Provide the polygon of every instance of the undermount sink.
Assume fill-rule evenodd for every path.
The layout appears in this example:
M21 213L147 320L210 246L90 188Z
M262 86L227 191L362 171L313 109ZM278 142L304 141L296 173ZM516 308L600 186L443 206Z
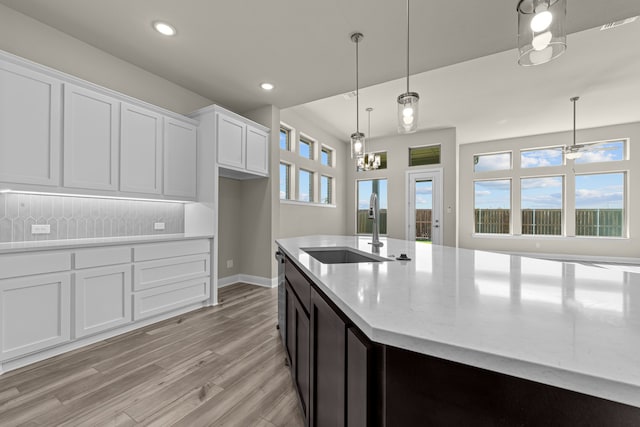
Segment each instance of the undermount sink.
M360 263L375 262L381 262L390 261L388 259L357 250L352 248L344 247L317 247L315 248L300 248L305 252L320 262L324 264Z

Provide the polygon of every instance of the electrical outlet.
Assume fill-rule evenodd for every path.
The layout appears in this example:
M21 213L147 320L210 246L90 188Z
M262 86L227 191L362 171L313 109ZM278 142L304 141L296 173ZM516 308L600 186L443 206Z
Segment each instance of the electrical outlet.
M227 260L227 268L233 268L233 264L234 266L233 260Z
M165 230L165 223L163 222L158 222L154 223L154 230Z
M34 234L50 234L50 226L49 224L46 224L42 225L32 225L31 228L31 233Z

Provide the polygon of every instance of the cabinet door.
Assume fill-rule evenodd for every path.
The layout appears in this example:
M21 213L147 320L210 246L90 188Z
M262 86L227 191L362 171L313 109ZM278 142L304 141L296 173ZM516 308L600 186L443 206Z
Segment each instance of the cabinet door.
M77 338L106 330L131 322L131 268L129 264L116 266L90 269L75 272L75 337Z
M0 360L10 359L70 341L70 273L57 273L59 274L40 275L0 281Z
M347 393L346 400L347 422L347 427L365 427L372 424L373 419L371 415L372 390L373 384L371 377L373 347L369 340L353 327L347 328L347 364L346 368L347 376Z
M244 169L245 167L245 154L244 156L246 141L246 124L231 117L218 113L217 118L216 143L217 143L217 162L221 165Z
M47 76L7 62L0 60L0 182L4 182L54 186L59 185L61 106L61 82Z
M346 355L345 342L346 326L344 322L315 289L312 289L311 302L311 401L311 425L318 427L340 427L345 425L345 415Z
M307 426L309 417L310 375L310 324L308 315L300 302L292 290L288 282L285 286L286 302L286 330L285 347L290 361L292 376L301 405Z
M128 104L122 104L121 111L120 171L120 191L153 194L160 194L162 190L162 116L152 111Z
M254 172L258 174L267 175L269 174L269 135L261 130L248 126L247 125L246 148L246 169L251 172Z
M64 102L64 187L105 190L117 190L119 123L119 101L102 94L71 85L65 83Z
M165 118L164 123L164 194L170 196L182 197L192 199L196 199L197 161L197 136L196 129L193 125L170 118Z

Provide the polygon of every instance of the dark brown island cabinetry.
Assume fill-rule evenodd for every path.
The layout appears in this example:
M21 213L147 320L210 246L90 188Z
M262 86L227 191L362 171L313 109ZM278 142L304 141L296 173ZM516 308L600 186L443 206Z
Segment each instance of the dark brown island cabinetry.
M574 426L640 426L640 408L627 405L568 390L370 341L332 301L293 264L287 257L285 261L286 322L285 347L307 427L414 426Z

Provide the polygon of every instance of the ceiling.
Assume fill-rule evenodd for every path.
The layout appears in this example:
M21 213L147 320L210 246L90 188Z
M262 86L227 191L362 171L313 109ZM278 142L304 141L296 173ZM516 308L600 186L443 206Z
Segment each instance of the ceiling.
M231 0L113 0L103 1L71 0L0 0L3 4L96 47L239 112L270 104L283 108L329 97L352 90L354 85L354 46L348 35L356 29L366 36L361 45L361 86L370 86L400 78L405 74L405 2L400 0L273 0L269 1ZM411 74L419 73L512 49L515 44L516 23L515 0L487 1L448 0L436 2L414 1L412 5L412 27ZM573 33L623 18L640 14L640 3L636 0L568 0L567 33ZM156 20L166 20L177 28L178 36L166 39L154 32L150 24ZM463 92L450 98L461 110L466 109L467 95ZM263 80L275 83L276 89L269 94L257 87ZM425 99L434 92L452 90L446 87L431 88L422 92ZM434 127L452 125L453 116L441 122L433 122ZM486 90L498 84L487 75ZM468 76L458 74L463 77L454 84L466 84ZM393 93L402 91L401 83L397 82ZM510 54L509 60L503 59L510 66L516 61ZM610 65L611 72L617 73L615 65Z
M459 144L570 130L572 126L572 106L569 97L580 96L577 106L577 129L640 121L640 18L632 23L604 31L596 28L569 35L567 51L555 60L541 66L525 67L517 66L517 53L515 49L418 74L411 77L411 89L421 94L420 105L419 130L455 127ZM360 91L360 130L372 138L396 134L396 96L406 90L404 78L365 88ZM347 100L342 94L290 108L305 117L312 118L324 129L345 142L356 127L355 99ZM367 107L372 107L370 135L368 131Z

